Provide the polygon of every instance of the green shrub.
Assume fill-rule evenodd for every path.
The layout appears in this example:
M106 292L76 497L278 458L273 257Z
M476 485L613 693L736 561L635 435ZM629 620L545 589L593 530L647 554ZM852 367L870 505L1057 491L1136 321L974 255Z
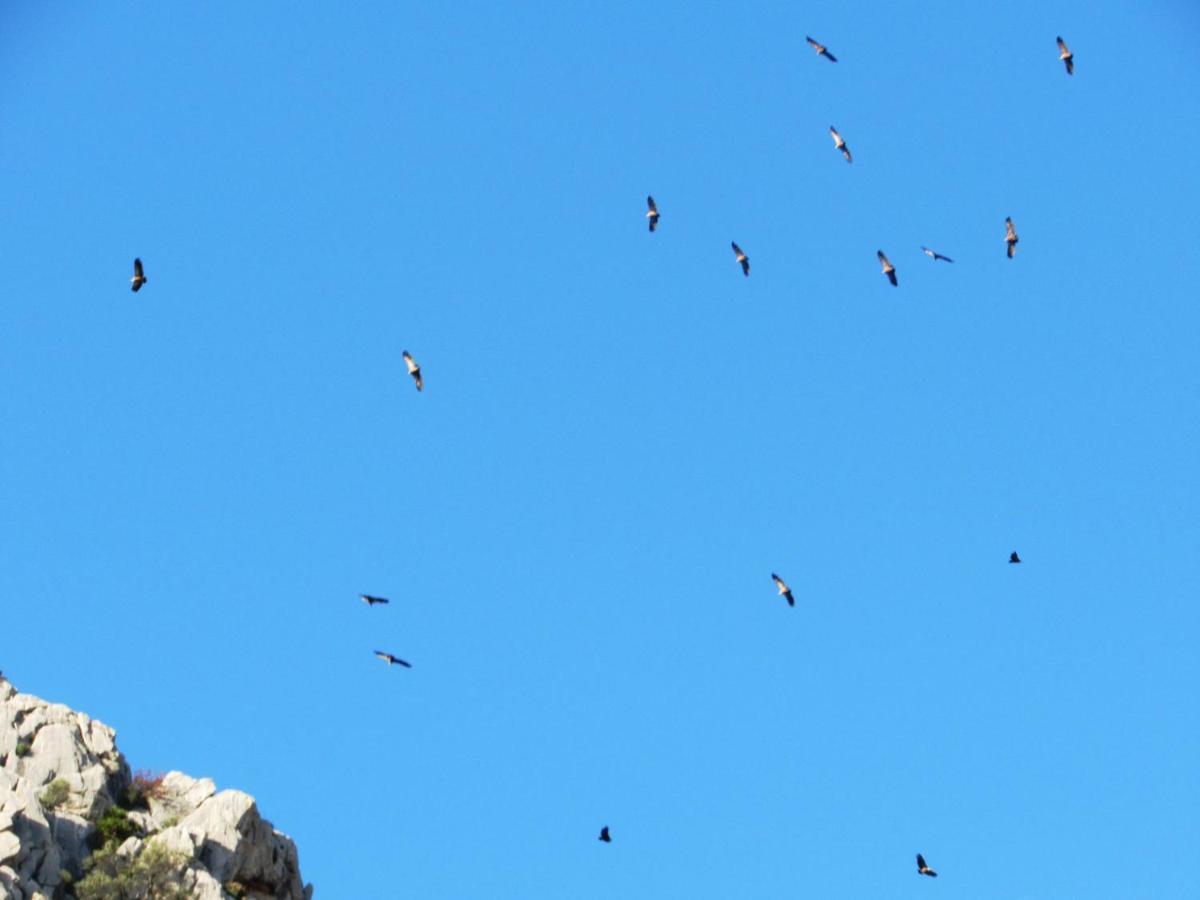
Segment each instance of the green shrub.
M78 900L188 900L190 893L182 886L181 879L188 858L182 854L174 853L157 843L149 843L135 858L118 855L116 845L111 843L94 853L84 864L87 874L75 886L75 894Z
M162 798L164 791L162 784L165 775L147 770L138 770L132 777L130 785L124 789L121 799L121 805L128 810L149 808L148 800Z
M39 798L41 804L45 809L53 810L65 803L70 796L70 785L65 779L57 778L49 784Z
M28 756L32 753L32 748L29 742L23 740L17 742L15 749L15 755L19 758L23 758Z
M138 833L138 827L130 821L125 810L115 806L109 806L96 823L94 831L90 838L93 849L105 847L111 844L118 846L129 837L134 836Z

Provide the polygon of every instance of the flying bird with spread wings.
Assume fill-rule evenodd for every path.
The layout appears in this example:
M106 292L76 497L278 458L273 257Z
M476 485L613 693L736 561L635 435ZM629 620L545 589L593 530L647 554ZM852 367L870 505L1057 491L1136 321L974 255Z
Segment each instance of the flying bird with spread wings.
M386 662L389 666L396 664L406 668L413 668L410 663L391 654L377 650L373 652L378 658Z
M922 245L921 248L922 252L936 262L936 261L941 260L950 263L955 262L950 258L941 254L936 251Z
M741 266L744 276L748 276L750 272L750 265L748 257L736 242L731 242L731 246L738 262Z
M916 856L917 865L919 874L936 878L938 873L928 866L922 854L918 853Z
M649 230L652 234L656 229L660 216L653 196L647 196L647 202L648 210L646 214L649 225Z
M133 266L134 268L134 273L131 279L131 290L137 293L140 289L148 280L144 273L143 263L140 258L135 258Z
M598 840L607 843L611 843L611 838L609 828L608 826L603 826L600 834Z
M1005 240L1007 247L1007 258L1012 259L1015 255L1015 249L1019 239L1011 217L1005 219L1006 227L1006 233Z
M370 595L362 594L364 595L359 595L361 600L369 606L380 604L388 604L390 601L386 598Z
M1073 75L1074 64L1073 61L1073 54L1067 46L1061 36L1055 37L1059 52L1059 58L1064 64L1068 75Z
M795 603L793 593L786 583L776 574L772 572L771 577L777 589L779 595L785 598L790 607L794 607Z
M423 388L423 382L420 367L406 349L402 353L402 357L406 365L408 372L415 382L416 389L420 392Z
M1013 551L1010 555L1009 562L1011 564L1018 564L1022 562L1022 561L1017 552Z
M881 265L881 271L888 279L892 286L897 286L898 284L895 268L890 262L882 250L878 250L877 255Z
M841 152L848 163L852 163L852 156L847 144L840 135L834 126L830 126L830 133L835 145L835 149Z
M837 58L823 45L819 43L809 36L806 36L806 41L816 52L819 56L823 56L833 63L837 63Z

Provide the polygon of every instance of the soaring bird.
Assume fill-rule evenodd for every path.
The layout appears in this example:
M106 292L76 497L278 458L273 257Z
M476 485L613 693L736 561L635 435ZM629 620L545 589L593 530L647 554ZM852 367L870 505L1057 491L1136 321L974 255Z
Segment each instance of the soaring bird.
M411 664L406 661L386 652L376 650L374 653L380 659L386 662L390 666L394 664L398 664L406 668L412 668Z
M1009 259L1014 258L1016 244L1020 241L1011 218L1009 217L1005 219L1006 227L1006 235L1005 239L1007 246L1007 255Z
M779 594L785 598L790 606L794 607L795 604L794 597L791 590L782 579L776 574L772 572L771 577L776 587Z
M806 41L816 52L820 56L824 56L831 62L836 63L837 59L833 54L829 52L827 48L808 36L806 36Z
M648 210L646 214L649 224L649 232L654 233L660 217L656 204L652 196L647 196L647 202Z
M736 242L731 242L732 249L737 259L741 266L744 275L748 277L750 270L750 265L748 256L742 250Z
M390 601L386 598L364 594L360 596L361 600L371 606L378 604L388 604Z
M835 149L840 151L848 163L852 163L852 158L851 153L847 145L834 126L830 126L830 133L835 145Z
M952 259L933 250L925 246L921 246L922 252L936 262L936 261L941 260L951 263L955 262Z
M1021 563L1021 559L1016 551L1010 553L1009 564L1016 564Z
M407 368L408 372L412 377L419 392L423 389L423 383L421 375L420 367L406 350L402 352L402 356Z
M916 856L917 865L919 874L937 878L937 872L935 871L927 865L922 854L918 853Z
M140 258L135 258L134 263L134 273L131 279L131 290L136 293L148 280L144 273L143 265Z
M1073 54L1067 46L1061 36L1057 36L1056 40L1059 51L1059 59L1064 63L1068 75L1073 75Z
M600 833L598 840L607 843L611 843L611 838L608 826L603 826Z
M886 275L892 286L898 286L897 277L895 272L895 268L890 262L882 250L878 250L877 256L881 264L882 273Z

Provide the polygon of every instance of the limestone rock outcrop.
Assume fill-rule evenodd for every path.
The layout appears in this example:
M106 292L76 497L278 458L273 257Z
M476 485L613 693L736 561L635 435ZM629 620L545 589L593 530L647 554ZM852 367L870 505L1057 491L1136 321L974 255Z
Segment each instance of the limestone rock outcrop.
M260 816L253 797L235 789L217 792L213 781L171 772L159 779L135 779L115 743L115 731L83 714L17 691L0 674L0 900L56 900L73 897L89 870L88 859L99 842L98 822L116 817L131 836L123 837L111 859L131 865L152 847L167 851L171 881L190 897L214 900L311 900L313 889L301 880L296 845Z

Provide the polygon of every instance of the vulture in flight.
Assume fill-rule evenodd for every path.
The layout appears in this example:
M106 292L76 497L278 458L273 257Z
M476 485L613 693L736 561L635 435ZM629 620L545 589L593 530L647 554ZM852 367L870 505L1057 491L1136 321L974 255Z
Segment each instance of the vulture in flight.
M731 242L731 246L738 262L741 266L744 275L748 277L750 270L750 265L748 257L736 242Z
M598 840L607 843L611 843L611 839L609 830L609 826L603 826L600 833Z
M791 590L782 579L777 574L772 573L771 577L775 585L780 596L785 598L789 606L794 607L794 597Z
M921 248L922 252L936 262L936 261L941 260L950 263L955 262L950 258L941 254L936 251L922 245Z
M848 163L852 163L852 158L851 153L847 145L834 126L830 126L830 133L835 145L835 149L840 151Z
M890 262L882 250L878 250L877 256L881 264L882 273L886 275L892 286L897 286L898 284L895 268Z
M1068 75L1073 75L1074 64L1073 63L1073 54L1066 45L1061 36L1057 36L1056 40L1059 51L1059 58L1065 65L1066 71Z
M647 196L647 202L648 210L646 214L649 225L649 230L652 234L656 229L660 216L655 202L653 196Z
M406 668L412 668L410 663L391 654L381 651L376 650L374 652L377 657L389 665L398 664Z
M1009 259L1014 258L1016 244L1020 241L1011 218L1009 217L1005 219L1006 227L1006 235L1005 239L1007 246L1007 255Z
M416 389L420 392L423 388L423 381L421 375L420 367L406 349L402 352L402 356L407 368L408 372L412 377L415 383Z
M918 853L916 856L917 865L919 874L937 878L937 872L928 866L922 854Z
M831 62L836 63L837 59L833 54L829 52L827 48L810 37L806 35L806 41L816 52L820 56L824 56Z
M361 600L370 606L378 604L388 604L390 601L386 598L363 594L365 595L360 595Z
M1021 559L1016 551L1010 553L1009 564L1016 564L1021 563Z
M135 258L134 263L134 273L131 279L131 290L136 293L148 280L144 273L143 263L140 258Z

